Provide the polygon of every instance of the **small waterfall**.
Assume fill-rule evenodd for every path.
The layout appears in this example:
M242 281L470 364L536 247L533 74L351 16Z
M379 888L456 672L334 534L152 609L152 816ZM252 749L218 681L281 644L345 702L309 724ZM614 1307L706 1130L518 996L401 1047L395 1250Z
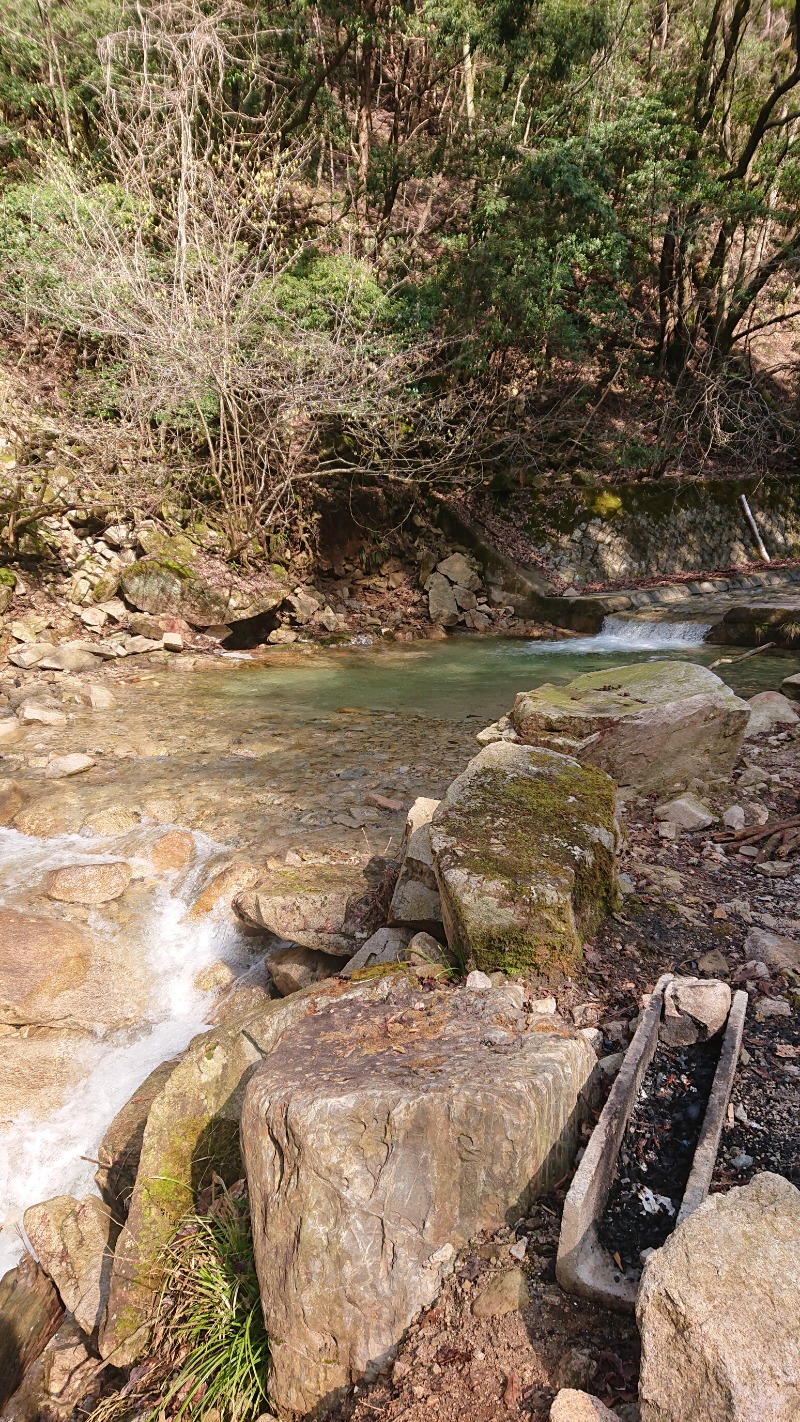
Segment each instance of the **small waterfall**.
M218 862L222 846L195 832L196 860L189 872L169 876L170 882L150 882L147 917L113 933L119 974L144 974L146 1006L138 1025L95 1038L88 1034L71 1039L72 1060L79 1063L78 1079L63 1105L43 1115L25 1109L11 1121L0 1121L0 1275L15 1264L22 1250L21 1219L27 1206L58 1195L95 1193L94 1174L98 1145L113 1118L155 1066L184 1050L193 1037L206 1027L213 996L195 986L197 971L220 959L241 975L253 960L224 903L200 922L188 919L188 909L203 878ZM110 843L76 835L43 840L0 829L0 905L47 914L44 904L32 904L26 890L37 884L48 870L63 864L117 858L124 853L136 868L145 867L145 842L169 827L162 824ZM94 924L90 914L89 927L108 934L110 925Z
M558 642L534 642L530 644L532 652L562 652L568 654L592 654L602 656L612 653L663 652L695 649L702 646L712 625L687 620L673 622L649 620L645 618L624 618L607 615L599 633L590 636L566 639Z

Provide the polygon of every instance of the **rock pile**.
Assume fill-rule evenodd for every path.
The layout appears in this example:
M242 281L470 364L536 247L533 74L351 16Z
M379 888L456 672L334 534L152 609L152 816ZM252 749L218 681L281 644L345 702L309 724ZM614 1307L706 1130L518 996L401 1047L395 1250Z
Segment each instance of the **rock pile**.
M441 560L425 580L423 586L428 595L429 614L432 622L445 628L462 624L476 631L487 631L491 625L493 608L482 582L481 567L473 557L461 552L456 552Z

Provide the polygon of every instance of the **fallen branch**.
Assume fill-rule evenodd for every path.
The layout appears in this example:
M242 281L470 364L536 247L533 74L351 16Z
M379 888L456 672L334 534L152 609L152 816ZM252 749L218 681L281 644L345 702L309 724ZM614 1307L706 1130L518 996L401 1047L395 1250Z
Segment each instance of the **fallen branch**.
M775 642L767 642L757 647L753 648L734 658L726 657L719 658L710 664L710 669L714 669L722 665L734 665L753 656L757 655L775 646Z

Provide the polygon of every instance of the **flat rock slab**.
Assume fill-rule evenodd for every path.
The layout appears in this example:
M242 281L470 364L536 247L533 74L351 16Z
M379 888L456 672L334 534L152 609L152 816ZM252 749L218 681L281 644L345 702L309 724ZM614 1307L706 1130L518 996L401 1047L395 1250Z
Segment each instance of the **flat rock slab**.
M449 947L460 962L489 972L496 969L508 972L564 970L579 961L582 941L617 903L615 856L615 786L604 773L556 752L501 741L485 747L451 785L431 824L431 845L440 888L444 924Z
M608 772L618 783L650 790L731 773L750 718L750 707L711 671L694 663L670 661L611 668L586 674L563 686L548 684L517 696L511 715L514 730L523 743L547 746L569 753Z
M368 888L361 866L352 864L309 864L278 869L269 873L252 889L239 893L233 900L234 910L245 923L265 930L279 939L347 958L352 955L356 945L345 924L348 913Z
M371 1001L344 998L297 1023L248 1082L242 1116L241 1137L252 1204L255 1253L274 1368L269 1391L280 1415L305 1414L332 1401L358 1377L371 1376L389 1359L413 1317L434 1298L458 1248L477 1233L524 1213L533 1199L564 1173L583 1114L582 1093L591 1079L596 1056L587 1041L572 1031L516 1011L501 992L421 987L399 974L381 980Z
M642 1341L640 1400L642 1422L684 1422L694 1418L714 1422L797 1422L800 1390L800 1192L782 1176L766 1173L755 1176L747 1186L711 1196L679 1226L645 1266L637 1306L637 1319Z

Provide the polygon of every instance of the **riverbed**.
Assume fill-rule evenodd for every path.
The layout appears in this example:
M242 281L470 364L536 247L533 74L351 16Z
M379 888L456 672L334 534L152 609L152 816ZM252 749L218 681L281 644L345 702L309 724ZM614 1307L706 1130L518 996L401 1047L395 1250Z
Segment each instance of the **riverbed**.
M547 681L564 682L581 672L664 656L712 663L723 650L704 646L698 625L608 621L600 636L546 644L454 637L446 642L279 650L263 660L221 658L194 670L179 662L120 671L117 710L97 714L76 707L66 728L35 727L7 768L29 798L21 821L27 833L0 830L0 906L62 920L76 915L44 897L44 875L59 864L123 857L134 867L134 881L122 900L78 916L110 953L116 972L138 995L137 1020L102 1032L74 1032L56 1040L52 1028L2 1029L0 1049L6 1073L25 1060L32 1087L0 1114L0 1272L19 1256L21 1215L28 1204L59 1194L92 1191L97 1147L111 1119L155 1065L182 1049L205 1024L214 998L197 983L198 971L223 962L234 974L247 970L255 946L237 927L225 902L200 924L188 918L190 906L208 879L234 856L256 864L283 860L288 851L304 858L390 856L399 846L407 807L418 794L440 796L474 751L476 731L508 710L516 693ZM773 688L799 664L796 656L768 653L717 670L742 695ZM190 827L195 836L195 857L190 867L155 875L149 856L152 841L172 826ZM45 781L42 770L51 756L76 750L90 753L96 765L75 780ZM94 826L121 809L136 821L121 834L97 834Z

